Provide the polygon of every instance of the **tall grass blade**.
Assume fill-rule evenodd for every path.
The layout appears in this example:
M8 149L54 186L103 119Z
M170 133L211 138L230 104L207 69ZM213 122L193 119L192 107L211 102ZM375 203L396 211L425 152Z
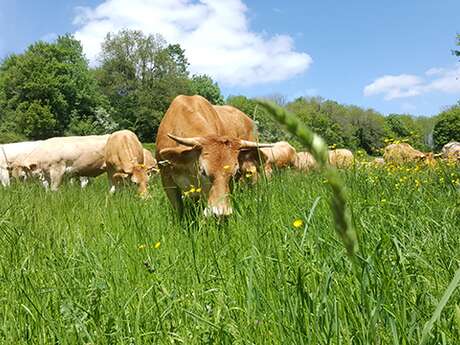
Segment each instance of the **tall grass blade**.
M428 339L428 336L434 324L439 318L442 311L445 306L460 282L460 267L455 273L454 277L445 291L443 296L437 306L430 320L426 324L422 331L422 337L420 343L422 345L424 345Z
M328 164L328 150L326 144L322 138L310 130L299 121L297 117L272 102L264 100L257 100L258 104L262 107L279 122L285 125L292 134L298 137L312 154L318 163L323 169L333 192L333 196L331 202L331 207L334 218L336 231L343 243L349 255L354 255L358 250L358 243L356 233L351 223L351 217L347 205L347 196L344 183L338 174L337 170L332 167Z

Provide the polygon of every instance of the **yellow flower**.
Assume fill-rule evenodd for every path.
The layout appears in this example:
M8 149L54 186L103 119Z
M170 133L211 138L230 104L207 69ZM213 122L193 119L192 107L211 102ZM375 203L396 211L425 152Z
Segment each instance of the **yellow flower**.
M381 198L381 202L382 204L386 203L387 200L383 198L382 200Z
M195 191L197 193L199 193L203 190L201 188L197 188Z
M420 187L421 186L421 182L417 179L416 178L415 183L416 187Z
M302 227L304 223L303 222L301 219L296 219L293 223L292 225L296 228L298 228Z
M161 241L160 243L159 241L155 243L154 246L155 249L159 249L161 245Z
M148 247L147 246L146 244L142 244L138 246L138 250L143 250Z
M230 165L224 165L223 168L225 170L229 170L230 169Z

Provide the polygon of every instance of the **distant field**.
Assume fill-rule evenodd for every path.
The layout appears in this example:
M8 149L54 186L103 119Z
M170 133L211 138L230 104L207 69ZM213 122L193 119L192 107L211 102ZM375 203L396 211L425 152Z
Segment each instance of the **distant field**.
M317 173L304 175L286 171L267 183L263 181L254 187L237 187L233 200L235 214L226 222L220 223L193 215L181 222L175 219L157 178L150 186L152 198L144 201L135 196L135 187L109 197L105 175L83 190L69 183L56 193L46 192L36 184L17 185L0 191L0 344L342 344L418 344L425 324L430 318L460 263L460 170L453 166L442 166L434 170L416 168L358 169L342 173L350 194L350 203L360 243L360 251L356 266L352 265L334 231L329 206L330 191L323 176ZM455 316L455 306L460 304L460 292L457 288L433 329L428 344L459 344L460 322ZM293 222L299 218L306 224L296 229Z

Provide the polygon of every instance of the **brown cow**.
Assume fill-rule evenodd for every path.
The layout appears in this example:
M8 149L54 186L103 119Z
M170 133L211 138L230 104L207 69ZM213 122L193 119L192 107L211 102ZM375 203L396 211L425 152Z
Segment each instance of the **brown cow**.
M294 167L296 162L297 154L295 148L291 146L288 142L283 141L274 143L273 147L267 148L262 148L261 150L265 155L267 157L264 166L265 174L269 177L272 173L274 168L279 169L290 167Z
M424 160L429 161L434 160L432 155L428 155L422 152L415 149L410 145L406 143L399 143L397 144L391 144L385 147L383 156L386 163L402 164L407 163L415 163Z
M16 161L12 169L18 169L25 172L27 176L35 176L40 178L45 186L50 186L52 191L56 191L61 184L65 175L76 176L95 177L101 174L105 171L104 155L104 149L109 135L94 136L82 136L60 137L51 138L43 141L29 154L25 158L21 158L19 162Z
M150 150L148 150L144 148L143 151L144 161L144 165L148 175L150 176L152 173L156 173L159 171L156 159L154 158Z
M329 150L328 154L329 164L337 168L347 168L354 165L354 159L353 154L350 150L346 149L336 149L334 150Z
M227 124L227 135L233 137L256 142L258 141L257 129L253 121L244 113L238 109L232 106L226 105L223 106L213 105L213 107L216 111L221 119ZM248 150L240 152L238 157L239 161L239 173L240 177L249 179L253 182L256 182L263 164L267 158L262 150Z
M315 159L311 153L307 152L298 152L296 157L295 164L295 168L300 171L307 172L317 168L319 166L318 165Z
M212 215L221 216L230 215L232 211L229 197L231 180L239 170L239 156L246 151L257 151L261 147L271 145L262 145L243 137L248 134L240 134L240 130L235 131L235 126L244 128L240 121L232 122L231 117L223 116L204 98L200 96L186 96L180 95L174 99L159 126L156 142L156 156L160 169L163 186L172 206L182 214L183 208L182 193L190 194L194 199L202 195L207 198L206 216ZM243 132L250 133L251 129Z
M458 142L453 141L446 144L444 145L441 152L443 158L453 161L457 161L460 162L460 143Z
M106 168L109 180L110 188L111 193L115 192L115 187L128 178L138 185L138 193L142 196L147 194L147 184L148 178L144 162L144 153L142 145L135 134L128 130L123 130L112 133L109 137L105 149L105 156Z

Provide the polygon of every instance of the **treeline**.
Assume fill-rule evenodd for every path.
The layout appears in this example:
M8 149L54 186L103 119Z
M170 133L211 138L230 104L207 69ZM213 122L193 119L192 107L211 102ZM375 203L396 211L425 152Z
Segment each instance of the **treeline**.
M146 35L139 31L125 30L116 33L109 33L104 40L97 67L90 67L84 55L80 42L70 35L59 36L55 42L35 42L24 53L11 55L5 58L0 64L0 142L43 139L54 136L100 134L123 128L132 130L145 142L153 142L160 122L171 101L179 94L200 94L214 104L225 104L224 99L218 85L207 75L190 75L188 62L184 50L177 44L168 44L160 35ZM373 110L342 104L317 97L303 97L287 103L280 95L270 98L294 113L308 126L325 138L329 145L354 149L363 149L371 154L378 153L380 148L394 140L404 140L421 149L439 148L449 140L460 140L460 105L456 105L435 117L416 117L405 114L394 114L385 116ZM254 119L258 125L261 141L289 140L301 146L269 116L256 106L255 101L242 96L229 96L226 102L242 110Z

